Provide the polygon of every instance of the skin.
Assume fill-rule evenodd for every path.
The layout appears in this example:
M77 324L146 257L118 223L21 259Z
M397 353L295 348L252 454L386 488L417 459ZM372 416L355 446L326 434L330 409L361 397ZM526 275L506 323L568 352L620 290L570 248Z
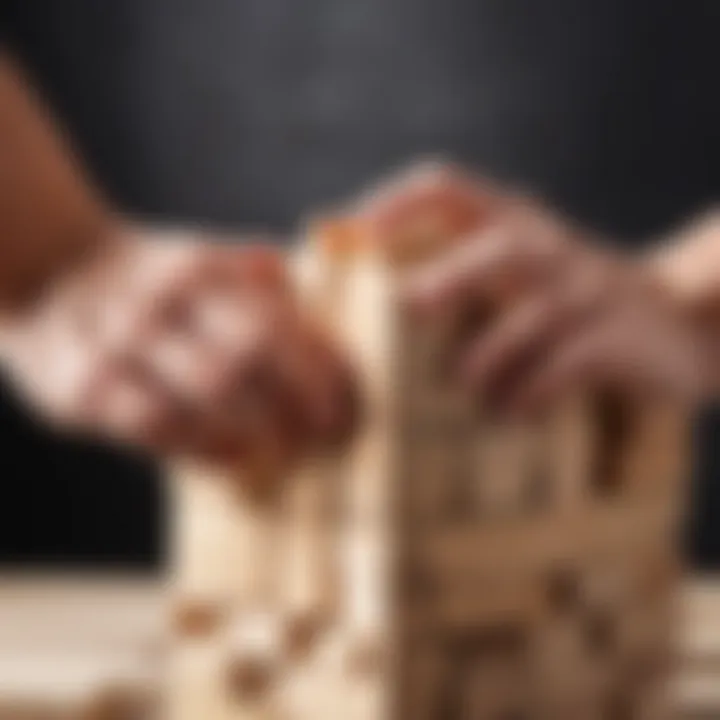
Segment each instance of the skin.
M9 58L0 56L0 150L6 172L0 174L0 350L3 366L39 412L64 428L74 428L162 453L181 453L227 462L270 457L282 463L310 445L339 441L353 429L357 406L349 363L298 308L280 254L249 240L242 249L185 231L162 231L130 223L99 195L54 120ZM458 345L455 362L460 379L506 412L533 412L573 388L588 385L617 387L628 393L668 394L693 403L712 392L719 323L693 319L693 307L717 308L720 271L708 272L708 244L685 243L661 260L636 263L602 250L585 234L539 204L449 168L431 166L392 179L354 208L383 238L390 238L421 209L451 209L446 251L410 271L401 290L405 301L417 313L480 317Z
M39 414L64 429L87 433L165 454L181 453L223 463L284 463L314 444L334 443L346 435L354 417L353 385L349 366L327 337L301 312L285 269L285 257L256 238L233 243L187 230L162 230L132 223L108 203L80 165L65 135L10 58L0 57L0 150L4 172L0 173L0 353L3 367Z
M327 339L298 312L280 254L258 245L226 246L188 234L127 228L110 253L60 283L20 321L5 328L5 360L17 385L44 416L62 427L96 434L165 454L182 453L220 462L242 461L261 452L289 458L302 447L342 436L352 413L352 385L349 370Z
M448 166L413 170L385 188L382 202L369 203L359 211L390 239L421 201L451 209L473 192L482 211L472 229L451 240L449 250L409 271L403 286L403 297L412 310L425 316L446 318L465 316L472 310L477 321L456 348L455 366L461 380L501 412L518 416L539 412L568 392L587 386L616 389L627 395L667 396L692 405L711 394L713 383L712 346L718 333L715 326L699 324L671 291L680 281L658 270L669 265L651 257L638 262L603 249L587 234L533 200L499 190ZM688 266L698 266L689 252Z

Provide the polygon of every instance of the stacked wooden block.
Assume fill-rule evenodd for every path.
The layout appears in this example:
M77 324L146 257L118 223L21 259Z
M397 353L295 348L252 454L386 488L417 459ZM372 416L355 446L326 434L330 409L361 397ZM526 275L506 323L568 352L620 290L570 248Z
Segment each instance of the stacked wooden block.
M472 219L468 208L429 207L407 232L392 238L370 237L359 224L340 220L322 224L298 257L298 277L307 301L349 350L359 370L365 404L364 423L343 455L312 458L291 477L273 477L262 495L248 491L242 473L187 466L176 468L174 483L177 498L173 598L175 638L166 695L168 720L282 719L287 720L553 720L612 719L663 720L673 713L666 694L673 663L673 617L679 574L674 531L682 509L686 419L676 409L651 403L639 407L609 396L573 397L532 426L504 425L459 390L446 371L443 358L463 323L421 321L406 310L395 292L401 270L462 231Z
M158 720L157 701L158 678L163 658L164 617L166 588L157 578L117 576L101 577L94 575L87 577L65 577L0 575L0 719L12 720ZM720 580L712 576L690 576L684 581L680 609L680 647L679 668L672 685L679 720L716 720L720 715Z

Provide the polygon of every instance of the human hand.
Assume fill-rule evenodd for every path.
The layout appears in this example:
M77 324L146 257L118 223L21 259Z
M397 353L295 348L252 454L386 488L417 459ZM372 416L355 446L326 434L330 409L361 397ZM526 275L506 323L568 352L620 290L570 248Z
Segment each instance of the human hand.
M353 384L349 367L323 335L300 313L281 254L267 247L227 245L207 241L191 233L125 228L103 254L64 279L34 308L3 329L4 359L19 388L44 416L61 425L165 453L178 453L222 462L258 460L280 462L309 444L335 441L349 432L354 412Z
M364 212L390 244L420 206L424 212L465 218L465 224L447 224L447 248L409 271L403 292L413 310L453 322L462 321L463 335L454 355L455 365L464 382L494 407L506 412L527 413L546 407L562 394L581 387L613 388L627 394L671 395L693 402L706 393L708 378L705 337L678 310L637 262L601 248L590 236L535 201L493 188L453 169L438 168L410 174L386 188L366 205ZM460 210L475 207L475 215Z

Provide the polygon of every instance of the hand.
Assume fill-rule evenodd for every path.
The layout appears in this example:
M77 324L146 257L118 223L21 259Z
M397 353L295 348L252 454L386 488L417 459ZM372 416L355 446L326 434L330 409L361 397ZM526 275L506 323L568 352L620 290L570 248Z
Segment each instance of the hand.
M261 456L278 461L310 443L333 441L347 432L353 417L353 390L349 369L318 330L300 314L281 255L266 247L220 245L186 234L126 228L106 253L68 278L26 316L14 323L5 333L5 355L11 375L42 414L66 427L72 427L165 453L181 453L219 461L247 460Z
M533 201L492 190L455 171L443 168L407 177L388 188L364 210L389 239L406 219L404 209L430 203L450 215L474 193L474 205L481 209L471 227L464 227L456 238L449 238L448 251L410 271L405 288L406 298L416 311L455 322L478 318L464 334L455 358L461 378L491 405L506 412L528 413L542 409L566 392L582 387L609 387L630 394L672 395L693 402L706 392L708 377L704 338L651 281L642 268L627 259L600 249L582 232Z

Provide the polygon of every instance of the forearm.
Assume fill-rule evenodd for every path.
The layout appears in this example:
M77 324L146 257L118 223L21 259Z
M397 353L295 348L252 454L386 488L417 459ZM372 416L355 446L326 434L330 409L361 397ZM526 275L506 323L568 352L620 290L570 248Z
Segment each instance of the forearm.
M113 219L104 202L86 177L67 141L12 59L2 53L0 63L0 314L7 316L20 311L42 294L53 281L98 249L112 234Z

